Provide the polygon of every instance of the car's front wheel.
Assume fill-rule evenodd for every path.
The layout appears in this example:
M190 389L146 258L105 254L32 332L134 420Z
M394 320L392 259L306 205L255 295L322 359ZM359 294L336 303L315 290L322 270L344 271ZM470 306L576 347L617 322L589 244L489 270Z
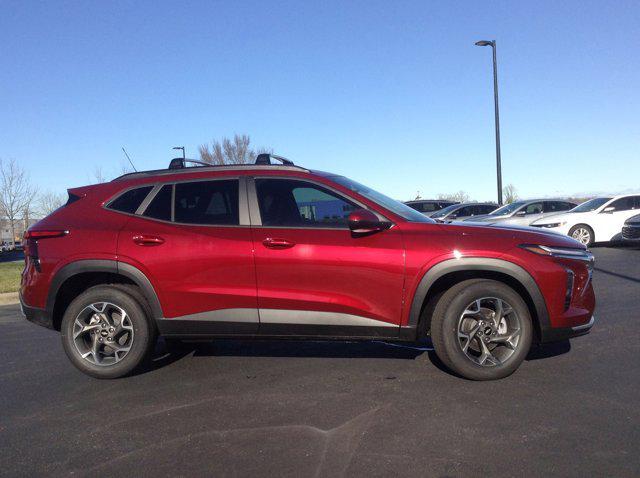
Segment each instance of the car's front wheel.
M533 331L531 318L527 305L518 293L502 282L484 279L471 279L457 284L442 295L434 310L431 323L431 334L435 352L443 363L454 372L466 378L474 380L492 380L505 377L513 373L520 365L528 353L532 342Z
M594 233L592 228L585 224L579 224L572 227L569 231L569 236L575 239L583 244L588 247L593 244L594 238Z
M90 288L74 299L65 311L61 326L62 344L67 355L73 364L83 372L97 378L116 378L129 374L140 365L149 354L155 345L155 331L145 313L143 306L130 294L115 286L102 285Z

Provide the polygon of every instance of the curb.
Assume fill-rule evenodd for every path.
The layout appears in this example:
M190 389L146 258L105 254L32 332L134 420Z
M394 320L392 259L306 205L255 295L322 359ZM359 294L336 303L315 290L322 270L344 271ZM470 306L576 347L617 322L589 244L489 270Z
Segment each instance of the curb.
M7 293L0 293L0 305L5 305L18 304L19 302L19 296L18 292L11 292Z

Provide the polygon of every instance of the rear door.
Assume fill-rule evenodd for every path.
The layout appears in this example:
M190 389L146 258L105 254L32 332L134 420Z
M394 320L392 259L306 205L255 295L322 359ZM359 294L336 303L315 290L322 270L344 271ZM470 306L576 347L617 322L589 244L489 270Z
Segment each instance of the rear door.
M363 237L352 237L346 219L350 212L362 206L327 186L304 179L279 178L257 178L249 184L249 198L254 241L261 334L304 335L398 336L401 317L404 267L404 253L401 233L397 227Z
M153 284L160 298L165 320L164 326L180 332L198 334L232 332L256 333L258 327L257 298L252 239L249 223L244 179L224 178L180 182L156 186L143 207L132 217L120 234L118 244L118 253L120 260L131 263L144 272Z

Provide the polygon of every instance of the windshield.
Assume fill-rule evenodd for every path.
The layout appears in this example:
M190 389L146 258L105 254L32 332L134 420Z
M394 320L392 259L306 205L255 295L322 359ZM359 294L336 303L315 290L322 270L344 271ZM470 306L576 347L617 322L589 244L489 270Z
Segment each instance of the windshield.
M415 222L420 222L433 223L434 221L401 202L391 198L368 187L354 181L343 176L329 176L331 180L357 193L378 204L408 221Z
M510 204L501 207L490 213L489 215L496 216L507 215L512 213L522 206L526 204L526 201L517 201Z
M455 204L446 207L440 210L434 214L431 214L430 217L434 218L438 218L443 217L459 208L460 206L459 204Z
M602 197L600 198L595 198L584 202L579 205L568 212L575 213L589 212L594 210L598 208L604 204L612 198Z

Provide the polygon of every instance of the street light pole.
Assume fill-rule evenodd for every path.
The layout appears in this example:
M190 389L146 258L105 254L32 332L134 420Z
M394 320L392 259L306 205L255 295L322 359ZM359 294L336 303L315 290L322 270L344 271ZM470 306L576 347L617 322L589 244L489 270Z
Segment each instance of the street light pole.
M496 145L496 157L497 177L498 199L498 204L502 206L502 183L501 162L500 139L499 114L498 95L497 65L496 50L496 40L490 41L479 41L475 43L478 46L491 46L493 54L493 68L494 90L495 123Z

